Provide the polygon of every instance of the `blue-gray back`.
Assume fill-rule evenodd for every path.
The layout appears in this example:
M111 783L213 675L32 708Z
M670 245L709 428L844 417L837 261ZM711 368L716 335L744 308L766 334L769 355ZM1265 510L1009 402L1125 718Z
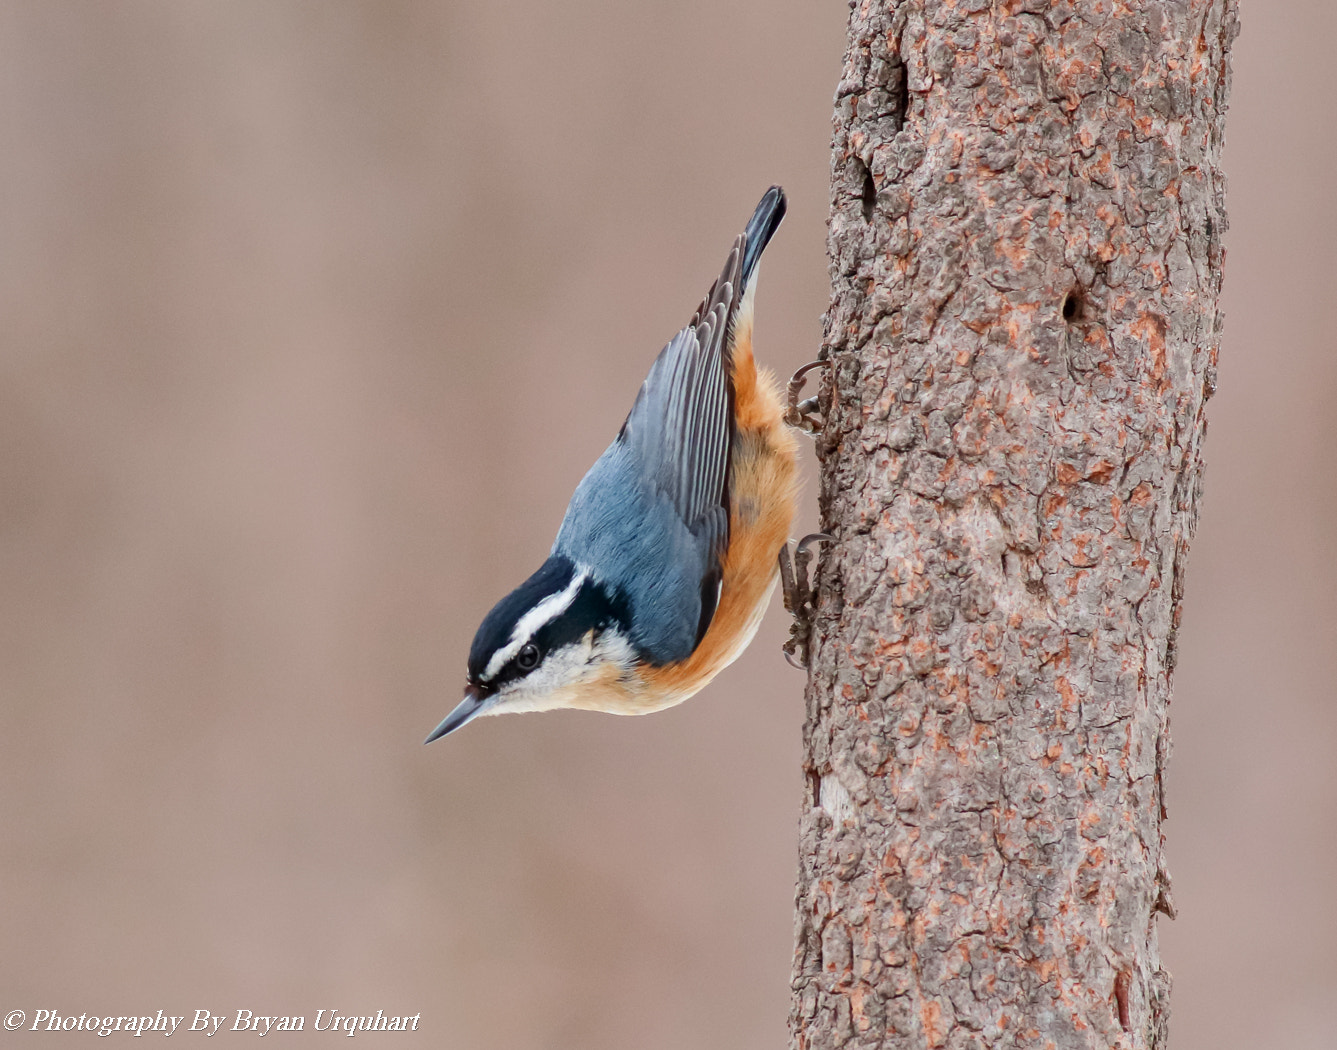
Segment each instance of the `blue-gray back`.
M713 578L717 587L720 560L727 537L727 509L719 503L691 525L686 522L670 495L650 482L633 449L619 439L608 448L577 487L552 550L596 571L602 583L617 590L631 610L632 642L646 660L659 665L687 658L692 653L703 630L703 600L713 614L715 595L701 593Z

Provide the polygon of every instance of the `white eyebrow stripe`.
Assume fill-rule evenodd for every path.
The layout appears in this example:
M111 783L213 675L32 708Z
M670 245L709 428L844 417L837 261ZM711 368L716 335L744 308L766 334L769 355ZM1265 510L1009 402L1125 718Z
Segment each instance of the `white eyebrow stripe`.
M546 597L518 620L508 643L493 654L481 676L484 681L490 680L530 641L534 634L568 609L574 601L582 585L589 577L588 571L582 570L577 572L563 591Z

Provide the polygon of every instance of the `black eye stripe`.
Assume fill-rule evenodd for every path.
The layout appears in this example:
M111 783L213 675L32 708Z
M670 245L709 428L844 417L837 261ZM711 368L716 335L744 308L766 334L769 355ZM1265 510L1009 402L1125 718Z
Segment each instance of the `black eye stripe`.
M484 671L499 650L517 644L516 628L520 620L545 599L566 589L575 573L574 566L555 555L534 577L495 608L480 629L470 656L471 679L480 682L493 692L534 672L550 655L578 642L592 631L597 633L614 626L635 645L630 632L629 609L622 594L586 576L567 606L544 623L533 625L531 636L489 678L483 679Z
M471 677L481 678L491 659L498 651L512 643L518 622L543 600L560 593L568 587L576 572L575 567L569 560L560 556L552 556L530 578L499 602L487 615L477 631L470 652L468 666ZM513 660L493 678L500 679L506 677L506 671L514 667Z

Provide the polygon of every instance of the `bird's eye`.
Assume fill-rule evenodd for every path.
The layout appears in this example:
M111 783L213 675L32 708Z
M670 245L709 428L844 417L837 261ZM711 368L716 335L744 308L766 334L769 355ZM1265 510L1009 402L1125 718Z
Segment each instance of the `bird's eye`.
M516 666L523 671L529 671L534 669L540 661L540 649L533 643L526 643L519 651L516 657Z

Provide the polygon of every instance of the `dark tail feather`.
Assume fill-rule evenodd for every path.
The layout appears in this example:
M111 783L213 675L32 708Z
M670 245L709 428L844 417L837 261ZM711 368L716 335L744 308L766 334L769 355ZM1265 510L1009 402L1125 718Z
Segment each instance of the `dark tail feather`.
M745 230L746 242L741 268L741 281L743 289L748 286L759 259L786 212L786 197L781 186L772 186L763 196Z

